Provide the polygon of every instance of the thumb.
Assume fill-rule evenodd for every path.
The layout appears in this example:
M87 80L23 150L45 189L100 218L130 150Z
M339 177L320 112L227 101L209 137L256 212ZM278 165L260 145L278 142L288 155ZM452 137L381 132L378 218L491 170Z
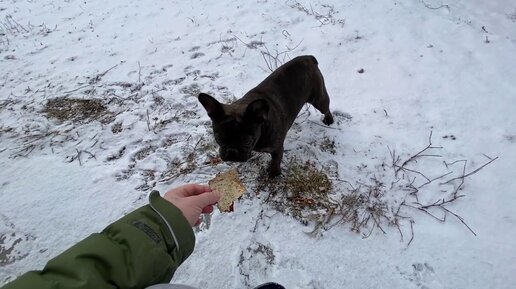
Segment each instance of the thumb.
M194 204L202 208L206 207L207 206L212 205L218 202L221 196L220 192L214 191L210 191L212 192L207 192L197 195L189 197L193 200Z

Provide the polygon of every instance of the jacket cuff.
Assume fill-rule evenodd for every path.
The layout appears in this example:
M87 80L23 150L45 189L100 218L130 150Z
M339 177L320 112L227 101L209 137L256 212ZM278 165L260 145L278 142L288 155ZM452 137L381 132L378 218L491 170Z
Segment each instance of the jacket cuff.
M170 252L178 254L178 257L183 261L192 253L195 245L195 236L192 228L179 208L161 197L158 191L154 190L149 195L149 205L161 218L167 226L170 234L175 244L176 252Z

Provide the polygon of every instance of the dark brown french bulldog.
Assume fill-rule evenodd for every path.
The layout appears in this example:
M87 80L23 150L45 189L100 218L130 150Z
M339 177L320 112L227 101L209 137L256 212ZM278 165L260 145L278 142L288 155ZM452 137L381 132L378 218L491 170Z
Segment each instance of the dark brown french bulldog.
M281 172L280 166L284 150L283 144L288 131L305 103L310 103L323 114L323 123L329 125L334 122L333 117L329 109L329 97L325 86L323 77L319 69L317 60L312 56L299 56L286 63L278 68L257 86L248 92L241 98L230 104L222 104L209 95L202 93L198 97L211 119L215 138L220 147L219 152L222 161L232 161L243 162L249 160L252 151L265 152L271 153L272 159L268 171L270 177L278 176Z

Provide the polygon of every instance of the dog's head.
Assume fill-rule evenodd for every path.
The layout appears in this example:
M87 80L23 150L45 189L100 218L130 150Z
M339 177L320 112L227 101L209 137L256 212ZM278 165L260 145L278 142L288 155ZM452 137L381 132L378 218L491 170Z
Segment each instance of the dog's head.
M202 93L199 96L199 100L207 112L212 121L213 130L216 142L220 145L219 154L222 160L242 162L247 160L251 157L251 153L261 135L261 127L268 118L269 107L267 101L262 99L255 100L247 104L238 103L232 104L222 104L209 95Z

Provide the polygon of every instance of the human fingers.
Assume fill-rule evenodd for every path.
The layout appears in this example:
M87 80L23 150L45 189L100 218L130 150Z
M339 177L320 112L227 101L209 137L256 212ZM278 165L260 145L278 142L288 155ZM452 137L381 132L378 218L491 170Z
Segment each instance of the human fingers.
M197 195L207 192L211 191L211 189L206 185L192 184L188 184L176 188L168 192L176 194L178 196L185 197Z
M209 214L213 212L213 206L209 205L211 206L204 207L202 210L202 214Z
M191 201L197 206L201 208L204 208L208 206L213 205L218 202L221 196L220 192L214 191L209 191L211 192L206 192L202 194L196 195L191 197Z

